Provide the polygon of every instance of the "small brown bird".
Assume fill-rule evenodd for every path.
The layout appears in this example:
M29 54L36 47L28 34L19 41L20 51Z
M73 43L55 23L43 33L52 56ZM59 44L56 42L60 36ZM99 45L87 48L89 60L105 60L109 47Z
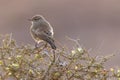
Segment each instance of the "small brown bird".
M54 42L53 36L54 34L53 29L51 25L49 23L43 16L39 15L36 15L31 18L33 19L29 19L32 23L32 24L30 28L30 32L32 37L38 45L41 41L44 41L50 44L51 48L55 50L56 48L56 46Z

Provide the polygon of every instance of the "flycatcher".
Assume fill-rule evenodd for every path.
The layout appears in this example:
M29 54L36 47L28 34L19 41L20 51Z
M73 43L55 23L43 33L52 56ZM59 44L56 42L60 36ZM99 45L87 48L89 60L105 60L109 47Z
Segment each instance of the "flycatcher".
M30 28L30 32L32 37L38 45L41 41L44 41L50 44L50 45L52 49L56 49L56 46L54 42L53 36L54 34L52 26L50 24L43 16L39 15L36 15L31 18L33 19L29 19L32 23L32 24Z

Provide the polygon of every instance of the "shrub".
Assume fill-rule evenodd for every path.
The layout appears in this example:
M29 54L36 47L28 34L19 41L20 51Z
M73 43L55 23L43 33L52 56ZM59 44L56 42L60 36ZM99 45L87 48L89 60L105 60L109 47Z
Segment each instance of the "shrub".
M15 41L16 40L12 39L12 35L7 35L5 36L1 36L0 56L0 79L3 80L120 80L120 69L116 70L112 68L109 70L105 69L104 66L104 65L109 58L113 56L113 55L102 57L98 56L96 57L90 56L90 55L87 51L87 50L79 46L79 44L76 39L76 45L72 51L67 50L64 48L55 50L55 51L50 48L51 47L42 48L44 47L35 48L31 45L22 45L18 46Z

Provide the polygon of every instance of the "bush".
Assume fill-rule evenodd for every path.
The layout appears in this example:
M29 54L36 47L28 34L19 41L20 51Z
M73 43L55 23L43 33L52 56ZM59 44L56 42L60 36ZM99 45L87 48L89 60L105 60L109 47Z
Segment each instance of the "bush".
M74 50L70 51L63 48L61 49L53 50L49 47L43 48L44 47L36 48L35 48L31 45L24 45L18 46L15 41L16 40L12 39L12 35L7 35L5 36L1 36L0 56L0 79L3 80L120 80L120 69L116 70L112 68L109 70L105 69L104 66L105 62L111 57L113 56L113 55L102 57L98 56L96 57L90 56L86 49L80 47L77 41L76 39L76 43L77 42L75 48L74 46Z

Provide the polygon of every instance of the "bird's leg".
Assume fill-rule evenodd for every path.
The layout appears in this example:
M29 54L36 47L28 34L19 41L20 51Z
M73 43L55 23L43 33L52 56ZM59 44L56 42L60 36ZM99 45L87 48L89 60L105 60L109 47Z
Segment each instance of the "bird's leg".
M36 41L35 46L35 48L38 48L38 43Z
M45 43L45 47L47 47L47 43Z
M46 48L47 47L47 43L43 44L43 47L40 49L42 50ZM36 49L39 48L41 46L38 47L38 43L35 43L35 47Z
M42 50L39 50L37 41L35 44L35 53L39 54L38 53Z
M43 49L47 47L47 43L45 43Z

